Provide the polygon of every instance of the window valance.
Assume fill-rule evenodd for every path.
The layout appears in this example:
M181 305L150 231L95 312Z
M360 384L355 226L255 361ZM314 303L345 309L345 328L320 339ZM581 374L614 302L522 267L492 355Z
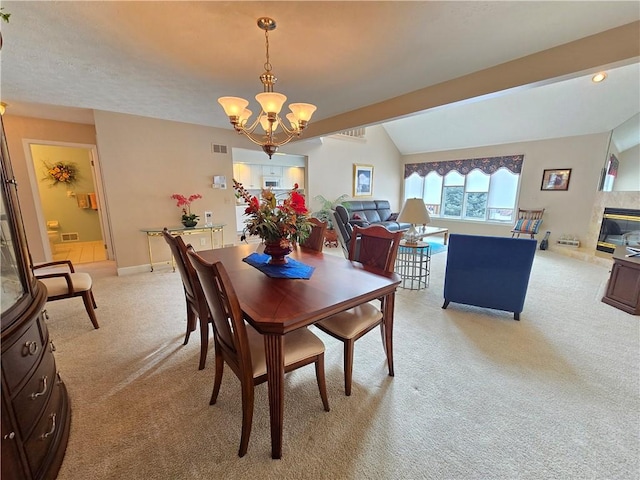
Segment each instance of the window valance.
M448 161L432 162L405 164L404 175L404 179L408 178L411 174L416 173L422 177L426 177L430 172L434 171L440 175L444 176L451 171L456 171L463 175L467 174L474 169L478 169L489 175L496 172L499 168L505 168L515 174L520 174L524 158L524 155L515 155L513 156L506 156L468 159Z

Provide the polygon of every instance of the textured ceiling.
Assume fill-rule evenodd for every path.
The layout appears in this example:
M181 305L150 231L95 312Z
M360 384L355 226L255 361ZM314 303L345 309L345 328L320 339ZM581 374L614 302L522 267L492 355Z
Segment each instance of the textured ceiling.
M275 18L279 26L270 36L271 63L279 81L275 89L287 95L290 102L311 102L319 106L313 122L325 121L358 109L613 28L640 20L640 2L294 2L3 2L4 11L11 13L11 23L1 25L4 44L0 58L2 100L10 105L7 113L90 122L95 109L225 128L231 128L216 99L226 94L250 99L262 89L258 79L264 65L264 33L255 26L256 18L266 15ZM582 96L594 85L574 80L564 92L558 84L526 89L487 100L440 108L386 125L389 134L403 153L445 149L606 131L638 111L638 66L624 77L611 75L605 83L622 89L587 106Z

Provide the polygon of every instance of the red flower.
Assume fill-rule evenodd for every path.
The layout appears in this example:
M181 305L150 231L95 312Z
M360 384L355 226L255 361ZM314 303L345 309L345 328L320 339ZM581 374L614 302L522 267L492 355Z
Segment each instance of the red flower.
M305 203L305 198L301 194L296 191L292 191L290 199L291 206L297 214L304 214L308 213Z
M257 197L253 196L252 198L251 196L250 202L246 209L245 210L245 214L250 214L254 213L258 211L260 207L259 201Z

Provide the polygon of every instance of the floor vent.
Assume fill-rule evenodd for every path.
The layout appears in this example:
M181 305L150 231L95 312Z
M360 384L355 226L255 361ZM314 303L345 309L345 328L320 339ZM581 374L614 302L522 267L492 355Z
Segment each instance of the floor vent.
M75 232L73 233L61 233L61 241L64 242L70 242L79 241L79 234Z
M212 153L219 153L226 154L227 152L227 146L225 145L212 144Z

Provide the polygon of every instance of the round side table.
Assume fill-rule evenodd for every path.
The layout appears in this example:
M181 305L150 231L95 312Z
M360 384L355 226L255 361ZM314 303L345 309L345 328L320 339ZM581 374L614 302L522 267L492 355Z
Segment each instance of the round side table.
M408 243L404 240L402 240L399 247L396 262L396 272L401 278L400 287L405 289L416 290L427 288L429 284L430 264L430 244L420 241L415 244Z

